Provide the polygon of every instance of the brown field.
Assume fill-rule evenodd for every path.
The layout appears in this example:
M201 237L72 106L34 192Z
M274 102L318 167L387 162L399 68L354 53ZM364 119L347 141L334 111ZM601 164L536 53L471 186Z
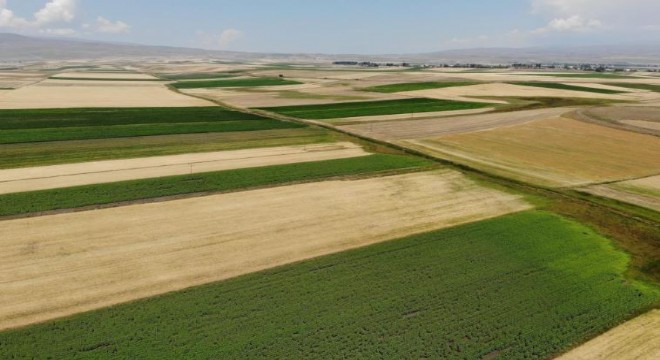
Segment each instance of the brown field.
M276 147L165 156L103 161L36 167L0 170L0 194L40 190L110 182L207 172L254 167L355 157L369 155L360 146L347 142L341 143L315 144L296 146Z
M77 80L45 80L37 84L10 91L0 92L0 109L43 108L94 107L175 107L198 106L212 106L212 103L199 99L179 94L169 90L165 85L157 82L137 82Z
M606 197L660 211L660 175L615 183L591 186L580 190L600 196Z
M414 139L464 133L515 125L559 115L570 112L573 108L551 108L549 109L542 109L502 113L437 118L420 120L397 121L341 126L341 129L367 136L385 140L393 140Z
M643 120L622 120L621 122L627 125L653 130L660 131L660 122L655 122Z
M660 310L655 309L637 318L623 324L563 355L558 358L558 360L655 360L660 359Z
M15 327L224 279L284 264L430 230L483 219L530 208L519 196L481 187L458 172L445 170L358 180L321 182L76 213L3 221L0 230L0 301L0 329Z
M648 176L660 173L660 141L658 137L619 130L560 117L548 119L497 129L418 140L405 140L400 143L423 151L498 174L546 186L576 186Z

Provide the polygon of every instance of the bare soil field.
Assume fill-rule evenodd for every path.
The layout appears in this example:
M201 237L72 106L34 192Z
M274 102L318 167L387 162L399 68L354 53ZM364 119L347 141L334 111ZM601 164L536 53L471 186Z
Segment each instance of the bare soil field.
M578 91L553 89L528 86L515 85L503 83L490 83L486 84L444 88L438 89L420 90L401 93L409 96L466 101L474 101L474 97L562 97L597 98L623 100L632 100L635 96L627 94L612 95ZM503 102L497 100L487 99L490 102Z
M61 165L0 170L0 194L40 190L119 181L208 172L244 168L356 157L369 155L361 147L352 143L338 143L316 144L307 145L250 149L141 158L89 162Z
M558 360L654 360L660 358L660 310L655 309L621 325L559 357Z
M563 114L571 111L573 108L551 108L512 112L476 115L447 117L419 120L398 121L341 126L341 129L359 134L384 140L392 140L415 139L471 132L521 124Z
M572 117L579 120L596 123L637 132L660 135L660 107L654 106L650 106L617 106L591 108L578 110Z
M90 79L106 79L111 80L115 79L119 80L123 79L142 80L156 80L157 78L153 76L146 74L138 73L116 72L67 72L63 73L59 73L51 77L56 78L67 78Z
M535 121L520 125L470 133L444 136L437 138L402 141L402 144L446 158L499 174L547 186L581 186L594 183L636 178L658 174L660 170L660 141L658 137L630 132L559 117L555 117L544 120Z
M212 103L199 99L179 94L169 90L165 85L155 82L134 82L77 80L79 81L59 80L46 80L37 84L10 91L0 92L0 109L23 109L83 107L175 107L198 106L213 106Z
M445 170L359 180L321 182L188 199L26 219L3 221L0 230L0 304L0 329L15 327L232 277L288 263L453 225L475 221L530 208L519 196L481 187L458 172Z

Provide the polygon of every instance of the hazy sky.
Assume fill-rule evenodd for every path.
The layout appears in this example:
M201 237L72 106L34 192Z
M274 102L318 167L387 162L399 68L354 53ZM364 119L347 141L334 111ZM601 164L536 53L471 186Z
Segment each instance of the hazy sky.
M0 0L0 32L12 32L30 35L59 36L148 44L262 52L383 53L411 53L460 48L489 47L517 47L547 45L626 44L660 43L660 0L351 0L8 0Z

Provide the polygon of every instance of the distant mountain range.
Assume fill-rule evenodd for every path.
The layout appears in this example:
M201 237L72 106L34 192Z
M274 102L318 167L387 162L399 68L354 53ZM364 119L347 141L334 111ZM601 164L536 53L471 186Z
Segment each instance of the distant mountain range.
M0 61L6 62L25 61L121 59L128 60L151 58L156 59L166 59L203 58L231 61L255 61L259 60L278 62L323 62L339 60L368 61L387 61L423 63L484 63L491 64L528 63L532 62L632 64L649 64L660 65L660 45L639 46L641 45L534 48L488 48L452 50L421 54L366 55L294 54L248 53L243 52L217 51L189 48L141 45L80 40L31 37L8 33L0 33Z

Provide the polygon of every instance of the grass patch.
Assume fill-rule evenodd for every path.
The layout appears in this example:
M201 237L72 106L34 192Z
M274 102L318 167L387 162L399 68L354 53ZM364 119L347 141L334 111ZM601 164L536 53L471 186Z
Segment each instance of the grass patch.
M235 74L218 72L202 72L198 73L194 73L172 74L162 74L158 75L160 78L170 80L195 80L216 79L231 78L239 76L239 74Z
M122 138L49 142L0 145L0 168L10 168L51 165L78 162L181 154L186 153L232 150L261 147L269 147L307 144L337 141L336 135L325 130L307 127L307 128L267 130L242 132L208 133Z
M180 123L194 123L228 121L249 120L261 120L266 119L257 115L239 112L218 107L184 107L182 108L90 108L18 110L0 110L0 130L21 129L56 128L65 127L81 127L123 125Z
M303 181L317 180L330 177L363 174L389 170L414 168L433 165L430 161L401 155L376 154L362 157L241 169L177 176L135 180L20 193L0 195L0 216L6 216L62 209L66 209L128 201L203 192L217 192Z
M604 84L607 85L621 87L626 88L643 90L647 90L655 92L660 92L660 85L646 84L624 83L612 83L608 84Z
M301 84L300 82L278 78L263 77L261 78L243 78L231 80L220 80L198 81L181 81L170 85L177 89L213 88L232 87L244 87L267 86L294 85Z
M154 358L240 358L261 359L284 358L457 358L478 359L487 357L513 359L547 358L581 342L657 302L658 292L623 278L628 259L625 254L614 249L608 240L582 225L548 213L529 211L370 246L194 288L6 332L0 333L0 357L105 358L133 358L147 356Z
M329 104L275 107L261 108L261 109L289 116L307 119L329 119L349 117L381 115L388 115L410 113L445 111L473 109L488 107L493 105L484 103L418 98L411 99L374 101Z
M362 89L363 91L367 91L385 93L392 93L409 91L433 89L453 87L464 86L477 85L482 83L476 82L463 81L461 82L424 82L410 83L390 84L370 87Z
M572 85L564 84L560 83L538 82L511 82L510 84L522 86L526 86L546 88L553 89L566 90L588 92L606 94L618 94L625 93L625 91L621 91L608 89L603 89L588 87Z

